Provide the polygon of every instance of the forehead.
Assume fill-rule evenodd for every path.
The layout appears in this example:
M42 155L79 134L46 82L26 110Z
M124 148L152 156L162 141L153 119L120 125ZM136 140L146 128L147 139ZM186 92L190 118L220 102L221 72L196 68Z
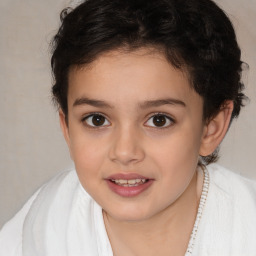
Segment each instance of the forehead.
M99 99L117 104L125 104L125 102L140 102L157 98L172 98L187 102L191 100L196 93L193 89L185 72L174 68L166 59L164 55L158 51L150 49L140 49L132 52L118 51L112 51L99 56L92 64L81 67L74 67L69 74L69 81L68 104L71 105L78 99L82 97ZM201 100L199 97L193 100Z

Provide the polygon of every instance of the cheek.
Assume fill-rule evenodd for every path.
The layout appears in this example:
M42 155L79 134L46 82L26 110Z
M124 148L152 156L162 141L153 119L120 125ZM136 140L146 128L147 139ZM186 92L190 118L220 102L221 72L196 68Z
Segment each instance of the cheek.
M158 154L157 164L160 171L158 177L162 184L160 189L162 193L167 195L166 200L171 203L175 201L186 189L189 185L193 177L197 167L198 161L197 147L194 146L193 141L185 141L181 144L181 140L174 140L168 144L165 148L165 153L161 154Z
M194 160L198 158L199 151L200 145L200 137L192 134L189 132L187 133L178 133L172 136L169 136L169 138L165 138L157 143L153 146L147 147L150 149L149 154L159 160L158 161L164 165L168 164L168 166L177 164L181 166L186 163Z
M193 175L198 163L199 150L200 144L200 133L196 133L189 129L184 130L180 130L176 133L171 135L163 140L158 144L159 146L154 145L153 147L151 144L151 150L149 153L154 164L160 170L159 174L159 178L165 180L162 182L170 183L174 186L177 186L177 188L183 183L187 184L190 180Z
M91 181L93 177L97 177L99 174L100 167L101 167L104 160L105 150L103 146L102 148L102 144L101 140L93 139L88 137L83 134L78 135L77 133L75 137L74 135L71 140L70 149L77 172L78 176L83 184L89 177Z

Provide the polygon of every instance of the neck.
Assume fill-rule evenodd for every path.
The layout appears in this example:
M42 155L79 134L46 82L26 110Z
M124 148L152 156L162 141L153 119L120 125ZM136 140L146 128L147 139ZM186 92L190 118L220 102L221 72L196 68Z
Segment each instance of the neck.
M183 255L185 254L190 237L195 221L203 183L203 174L196 172L189 185L182 195L170 206L151 218L142 221L130 222L125 222L117 220L113 218L103 211L104 219L107 231L113 250L115 256L129 256L134 255L138 256L147 255Z

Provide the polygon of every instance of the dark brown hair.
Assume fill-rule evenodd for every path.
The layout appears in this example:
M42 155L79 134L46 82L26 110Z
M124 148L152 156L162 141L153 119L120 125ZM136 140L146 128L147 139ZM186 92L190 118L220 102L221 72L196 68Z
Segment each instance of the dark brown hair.
M61 25L52 42L53 55L51 60L54 82L52 89L53 96L55 101L67 117L68 113L67 97L68 89L68 75L71 66L90 64L101 54L115 49L122 48L132 51L142 47L153 47L162 50L167 59L175 68L187 71L191 81L191 85L198 94L202 96L204 102L203 119L207 121L216 115L228 99L234 102L233 118L238 116L245 97L242 91L244 86L241 80L242 65L240 48L237 43L236 36L231 22L225 13L212 0L87 0L73 10L69 8L62 11L61 16ZM206 164L216 161L217 153L204 158Z

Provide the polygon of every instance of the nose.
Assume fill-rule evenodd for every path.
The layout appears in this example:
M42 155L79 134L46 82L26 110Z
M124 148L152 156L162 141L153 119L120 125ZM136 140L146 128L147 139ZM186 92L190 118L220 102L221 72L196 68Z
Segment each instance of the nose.
M114 132L112 141L111 142L111 146L109 152L109 156L110 160L125 166L132 164L134 164L143 160L145 156L145 153L143 147L143 140L142 136L138 131L138 129L126 126L126 127L121 128Z

